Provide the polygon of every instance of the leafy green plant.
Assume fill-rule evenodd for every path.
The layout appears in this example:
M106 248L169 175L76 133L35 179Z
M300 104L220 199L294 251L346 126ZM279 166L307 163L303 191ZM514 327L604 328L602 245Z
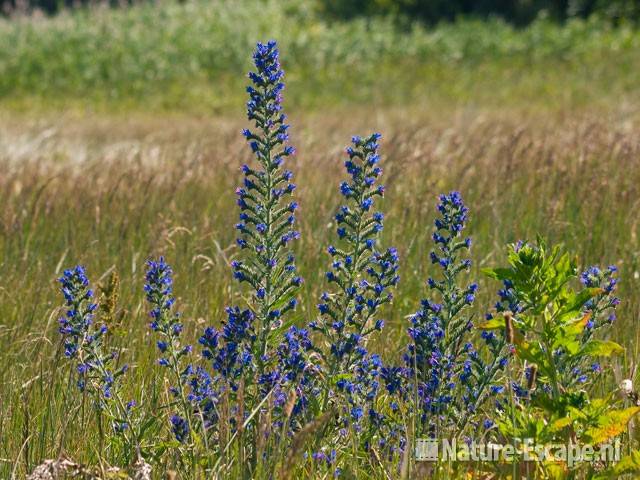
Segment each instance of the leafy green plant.
M500 423L501 432L508 438L532 438L542 443L561 442L601 444L624 432L631 417L639 411L638 407L616 409L619 403L612 391L605 399L594 398L592 385L603 372L600 359L623 353L623 349L619 344L602 337L607 328L615 319L613 311L620 301L613 295L617 281L615 277L617 269L612 266L604 270L591 266L580 275L581 288L577 289L573 286L578 275L576 260L558 246L548 247L542 238L538 238L535 244L520 242L509 247L508 257L509 267L485 269L487 275L503 282L502 299L496 307L500 313L480 326L484 329L504 331L519 365L514 377L509 379L513 405L505 405Z

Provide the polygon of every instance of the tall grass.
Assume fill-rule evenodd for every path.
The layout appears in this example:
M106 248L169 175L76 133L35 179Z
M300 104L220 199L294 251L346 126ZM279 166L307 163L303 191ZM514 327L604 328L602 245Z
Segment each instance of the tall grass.
M258 38L277 38L286 59L290 100L303 107L363 100L387 103L414 102L418 99L464 102L522 102L523 98L537 97L549 103L599 101L599 92L608 91L617 96L635 94L635 74L640 64L640 34L630 27L612 28L603 23L574 20L563 27L541 20L519 31L501 21L463 21L427 29L418 25L401 25L388 17L329 23L317 14L313 0L216 0L190 2L170 2L146 3L123 9L92 8L66 12L52 18L34 16L0 20L0 57L0 97L5 105L24 108L73 106L94 109L187 109L203 112L237 105L245 93L236 79L248 69L247 55Z
M119 326L109 341L126 352L134 367L124 391L152 406L159 405L167 387L153 383L154 344L148 332L142 289L146 257L163 253L175 267L176 294L184 312L185 338L194 338L204 324L220 324L224 306L233 303L236 294L227 263L237 254L231 229L235 216L233 188L241 178L238 167L248 155L238 132L243 123L230 120L105 121L85 128L70 117L27 128L5 120L2 130L13 141L0 146L0 420L0 478L23 475L42 459L64 452L89 464L98 460L98 436L81 404L69 405L66 369L59 368L58 301L54 279L64 265L77 261L85 264L91 276L106 285L110 272L117 271L121 280L117 316ZM640 273L640 146L637 125L594 116L550 117L542 125L534 114L526 118L493 113L474 119L463 116L454 120L412 110L390 111L351 109L348 115L295 117L294 140L300 152L294 164L300 189L302 239L296 247L300 273L306 276L297 321L303 324L315 315L315 301L324 282L319 275L327 261L322 248L331 236L336 187L341 177L341 156L336 146L344 143L343 133L374 126L386 133L382 148L386 164L385 243L399 246L402 278L389 318L384 347L375 344L371 349L395 360L405 343L406 316L414 307L409 299L420 297L422 281L431 271L427 261L435 194L454 187L461 190L472 212L469 228L474 238L474 270L504 263L503 243L541 233L554 242L564 242L579 253L581 265L616 261L621 269L619 322L614 326L614 338L628 347L627 361L637 357ZM482 282L478 304L490 305L494 287Z

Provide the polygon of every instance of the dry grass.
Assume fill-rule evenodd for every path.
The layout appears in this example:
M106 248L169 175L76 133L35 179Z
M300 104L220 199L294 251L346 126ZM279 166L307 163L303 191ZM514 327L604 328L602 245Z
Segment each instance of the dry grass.
M123 323L111 339L136 366L127 384L130 394L154 405L162 387L151 372L155 352L148 336L142 290L144 261L151 255L165 254L176 270L176 291L186 319L186 338L194 338L205 324L220 322L223 307L241 298L227 265L236 252L234 225L237 215L233 190L240 180L239 166L250 157L239 132L243 118L143 117L91 119L67 115L57 118L4 117L0 122L0 457L0 477L6 478L12 470L22 474L44 458L56 458L62 450L84 463L96 458L99 446L92 443L88 416L80 405L69 406L66 398L67 368L58 357L56 275L66 266L83 262L94 281L106 282L114 269L121 279L117 314ZM436 194L459 188L472 211L471 232L474 238L474 270L504 262L503 244L538 232L576 252L582 264L617 262L621 269L619 321L612 335L629 347L628 359L637 358L637 325L640 315L640 125L636 111L623 105L611 110L547 115L533 112L478 110L427 112L416 109L353 110L304 116L292 115L294 143L300 151L293 166L299 188L301 241L297 245L300 269L306 280L298 321L302 323L313 317L328 258L323 252L332 234L331 219L338 202L337 186L343 175L341 151L352 133L383 132L384 181L387 185L385 243L397 246L401 256L401 285L393 308L388 312L384 354L392 359L404 344L405 315L415 310L431 267L427 261ZM491 305L497 286L483 280L479 304Z

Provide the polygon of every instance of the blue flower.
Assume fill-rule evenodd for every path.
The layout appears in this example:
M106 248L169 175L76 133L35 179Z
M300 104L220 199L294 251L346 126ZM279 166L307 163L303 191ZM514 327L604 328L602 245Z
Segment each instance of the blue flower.
M122 435L129 427L129 408L125 408L119 398L117 380L127 372L128 368L126 364L116 370L112 364L116 356L115 352L104 351L103 340L108 328L104 325L94 325L94 314L98 306L93 301L93 295L84 267L78 265L72 269L65 270L58 280L61 285L61 292L64 298L66 307L65 314L59 321L60 325L59 330L64 339L65 356L75 363L75 371L77 375L76 385L81 391L85 391L93 397L95 407L99 410L106 410L111 418L119 418L120 420L112 423L113 431Z
M596 266L592 266L587 269L581 274L580 279L582 284L586 287L592 288L601 286L600 284L602 273L600 269Z
M84 347L88 338L93 337L89 333L92 329L94 313L97 308L97 304L93 302L93 292L89 287L89 282L84 267L79 265L71 269L65 270L58 280L61 285L61 292L65 300L67 309L64 316L59 319L59 330L65 339L65 355L70 358L75 357L80 349ZM98 331L98 336L105 332Z
M363 415L363 411L362 407L358 406L356 406L351 409L351 415L353 419L357 422L361 419Z
M491 392L494 394L498 394L504 392L504 387L499 385L494 385L490 387Z
M385 384L389 394L398 395L403 390L398 372L390 366L386 371L379 356L369 354L366 348L370 336L384 329L384 320L378 317L380 308L393 300L393 290L399 281L398 270L399 259L397 249L378 249L379 234L383 226L384 215L372 209L375 198L384 192L377 183L382 171L377 165L381 161L378 151L380 134L373 134L365 137L353 136L351 145L346 150L348 157L344 164L348 178L338 186L345 199L345 204L339 207L335 215L340 246L329 246L327 251L331 257L331 268L325 275L333 290L322 294L318 309L321 317L309 323L309 328L319 333L320 345L326 348L322 355L325 364L323 370L330 379L321 386L326 392L327 399L342 412L337 424L346 437L349 424L354 428L349 431L362 439L364 448L368 449L370 440L360 435L370 426L369 432L374 432L382 438L391 438L391 420L376 408L381 385ZM387 445L398 444L390 440Z
M157 364L168 369L172 374L175 383L169 389L178 401L182 408L181 416L175 415L171 417L172 430L177 440L183 442L187 440L189 433L189 425L194 409L186 393L193 370L191 364L185 362L189 357L192 350L191 345L181 345L180 338L183 328L179 313L174 310L175 300L173 296L173 273L172 269L161 255L157 260L148 260L145 278L146 282L144 288L147 300L151 306L150 315L152 319L150 326L153 332L161 337L156 343L158 349L162 355L158 360Z
M151 306L150 315L152 319L149 327L164 338L157 341L157 347L161 353L169 353L171 359L174 352L177 356L179 351L178 338L182 331L182 325L179 320L180 316L174 309L175 299L173 295L173 272L170 266L165 261L164 257L160 256L157 260L148 260L144 288L147 300ZM171 366L172 362L167 358L163 358L158 362L164 366Z
M186 440L189 434L189 428L187 420L177 415L173 415L170 420L172 427L172 431L176 439L177 440L182 443Z
M235 390L237 386L237 382L244 372L254 368L254 357L251 352L256 336L253 332L254 314L250 309L242 310L238 307L226 308L228 318L220 332L212 327L207 327L199 339L199 343L202 347L202 355L204 359L208 360L215 374L215 379Z
M601 268L597 266L591 266L581 273L580 278L581 283L587 288L600 289L584 306L585 311L590 313L590 317L585 334L587 337L592 334L588 332L598 329L606 324L611 324L615 319L615 312L613 311L619 303L619 299L613 295L617 287L618 280L617 275L618 268L614 265L605 268Z

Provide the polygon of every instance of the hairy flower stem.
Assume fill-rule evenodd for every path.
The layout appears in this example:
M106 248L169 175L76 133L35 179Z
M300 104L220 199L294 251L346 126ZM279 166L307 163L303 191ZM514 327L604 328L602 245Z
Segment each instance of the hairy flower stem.
M128 425L133 428L133 424L129 412L121 398L118 391L114 390L111 394L115 404L115 411L111 403L113 402L102 402L107 411L108 415L112 418L125 419ZM128 446L127 449L130 451L139 447L136 440L130 438L127 433L129 429L123 429L121 433ZM102 362L98 362L96 366L99 373L102 377L109 375ZM90 344L90 348L94 356L100 355L100 352L96 351L94 344ZM100 392L101 388L92 381L94 391Z
M510 412L513 431L513 435L512 440L515 448L516 442L516 437L515 430L516 432L515 417L515 398L512 377L513 379L513 362L509 362L507 374L507 378L509 393ZM516 479L517 471L517 462L516 457L514 454L512 464L512 478Z
M184 381L179 370L179 358L177 353L179 346L175 337L171 336L169 337L170 345L169 349L171 357L171 369L175 379L183 413L188 424L191 432L193 432L193 427L191 419L191 409L187 401L183 383Z
M269 329L268 320L269 312L272 306L273 298L273 294L272 275L273 267L269 262L266 266L266 272L264 280L265 284L265 292L263 306L260 321L261 322L260 329L258 350L259 354L258 363L258 375L264 372L263 358L267 353L268 346L267 337ZM269 167L265 169L267 198L265 203L266 209L266 223L265 242L267 253L267 258L274 258L272 231L272 220L274 201L272 192L273 186L272 169ZM271 141L269 129L265 126L262 128L263 136L267 144L264 149L265 161L266 165L271 166ZM263 95L266 95L266 86L263 90Z

